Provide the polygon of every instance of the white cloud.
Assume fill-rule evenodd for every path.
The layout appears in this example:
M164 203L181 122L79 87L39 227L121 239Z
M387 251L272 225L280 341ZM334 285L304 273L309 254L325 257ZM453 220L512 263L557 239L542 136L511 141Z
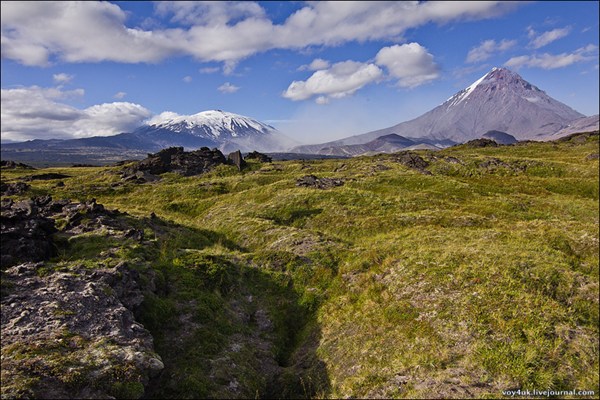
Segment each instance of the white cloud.
M592 44L585 47L580 48L571 53L563 53L554 55L547 53L513 57L507 61L504 65L508 67L517 69L523 67L535 67L545 69L554 69L566 67L575 63L590 61L598 59L598 47Z
M391 78L397 79L397 86L412 88L429 82L439 77L439 69L428 50L416 42L407 44L390 46L380 49L375 58L375 63L363 63L350 60L337 63L322 69L320 68L325 66L326 60L317 59L305 67L308 69L312 67L320 67L305 81L293 81L282 95L284 97L294 101L305 100L317 95L315 100L316 104L327 104L333 99L348 96L370 83L377 82L384 78L384 73L380 66L386 67Z
M221 69L218 67L205 67L199 69L199 72L203 74L210 74L218 72Z
M516 40L508 40L504 39L497 43L495 40L487 40L483 41L480 45L471 49L468 54L466 60L467 63L471 63L480 62L484 61L488 59L493 55L507 50L513 47L517 43Z
M54 74L53 77L54 82L58 84L65 84L71 81L74 77L75 76L64 73L60 73L58 74Z
M315 71L329 68L330 64L328 61L320 58L318 58L313 60L310 64L299 66L298 70L302 71L304 70Z
M403 87L415 87L429 82L439 77L439 69L433 60L433 56L427 52L427 49L417 43L410 43L408 44L391 46L382 48L376 55L376 63L386 67L391 76L398 79L398 86Z
M84 93L83 89L64 91L54 88L44 88L34 86L14 89L1 89L1 117L2 121L1 132L3 139L18 141L28 140L36 138L69 138L112 135L133 129L141 125L143 121L151 115L150 111L139 105L131 103L120 102L95 105L81 110L61 102L70 98L82 97Z
M229 82L225 82L225 83L218 87L217 90L219 90L221 92L226 94L233 93L237 92L240 88L240 87L234 85Z
M192 82L193 78L190 76L186 76L182 79L185 83L189 83Z
M126 26L127 15L118 5L107 2L1 2L1 55L27 65L45 66L56 60L71 62L92 62L111 61L127 63L153 63L172 56L190 55L201 61L216 61L225 63L224 73L231 73L237 62L251 55L272 49L303 49L310 46L333 46L348 42L398 38L404 31L429 23L443 23L459 20L476 20L497 17L517 7L519 2L492 1L482 2L309 2L279 25L272 22L259 4L252 2L177 2L156 4L156 12L182 27L146 29Z
M214 1L198 2L187 1L183 2L179 1L163 1L155 3L155 9L158 15L163 16L172 15L171 22L176 22L191 26L198 25L209 25L214 26L230 24L248 18L260 18L265 17L265 12L259 4L247 1Z
M155 116L154 116L146 121L146 124L151 125L158 125L165 122L168 122L181 116L181 115L178 114L174 112L169 111L165 111Z
M368 64L352 61L344 61L332 65L329 69L316 71L305 81L293 81L282 95L284 97L294 101L307 99L317 95L317 103L321 104L325 104L332 98L341 98L352 94L356 91L364 86L381 78L383 74L382 70L374 64Z
M127 93L125 92L119 91L121 92L117 92L113 97L116 99L124 99L122 98L126 97Z
M548 31L538 35L536 32L529 28L529 37L533 40L531 40L530 44L534 49L538 49L547 45L554 41L555 41L566 36L570 33L571 29L571 27L559 28Z

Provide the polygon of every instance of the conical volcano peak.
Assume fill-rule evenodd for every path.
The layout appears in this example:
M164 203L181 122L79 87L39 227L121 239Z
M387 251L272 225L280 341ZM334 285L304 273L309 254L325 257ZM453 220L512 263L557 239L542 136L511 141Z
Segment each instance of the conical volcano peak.
M494 93L503 92L513 92L522 95L529 93L538 92L543 93L540 89L526 81L518 74L508 69L504 68L494 67L493 69L464 89L460 91L448 99L444 104L448 107L455 106L462 103L471 97L475 96L479 93L486 96L490 96Z

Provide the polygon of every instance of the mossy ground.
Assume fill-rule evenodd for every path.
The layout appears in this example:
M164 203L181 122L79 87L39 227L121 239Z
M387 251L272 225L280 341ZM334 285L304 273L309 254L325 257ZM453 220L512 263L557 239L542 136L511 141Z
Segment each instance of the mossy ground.
M598 318L599 185L598 160L585 157L598 151L598 135L579 142L532 143L494 148L456 147L433 153L419 152L429 163L430 176L403 166L390 155L334 160L253 163L241 173L232 166L222 166L204 176L184 177L166 173L159 183L112 185L120 180L116 168L52 168L47 171L71 175L60 188L54 181L34 181L26 196L48 194L54 197L86 200L93 197L108 208L116 208L141 218L153 212L169 226L147 232L157 244L153 258L159 290L147 299L139 318L155 337L157 352L163 356L167 368L153 394L162 397L247 396L330 397L500 397L506 389L598 390ZM270 384L257 364L252 344L272 342L270 350L284 372ZM327 190L295 187L295 180L307 174L344 179L345 185ZM262 309L273 319L273 330L252 337L255 326L239 319L242 314L252 315ZM32 171L2 171L2 180L9 182ZM227 391L232 385L244 388L236 392ZM81 256L90 252L82 243Z

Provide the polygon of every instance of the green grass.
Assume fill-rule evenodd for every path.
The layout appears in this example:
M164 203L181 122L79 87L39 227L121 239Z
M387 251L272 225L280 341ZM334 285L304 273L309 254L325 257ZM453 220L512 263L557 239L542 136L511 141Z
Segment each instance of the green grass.
M123 243L120 258L138 257L150 262L156 274L157 292L148 295L138 317L154 335L157 352L164 357L166 370L151 394L162 397L232 397L227 388L235 379L240 388L237 397L418 397L500 397L506 389L598 390L598 315L599 187L598 160L586 160L588 154L598 152L598 136L590 136L584 143L558 142L484 148L453 147L439 152L420 152L434 175L423 175L400 164L390 154L344 160L291 161L268 164L251 163L242 173L227 165L203 176L186 177L166 173L159 183L113 186L120 178L111 168L54 168L47 171L70 174L62 188L50 182L34 181L29 194L51 194L56 198L87 199L94 196L98 202L145 219L153 211L163 222L163 233L156 236L153 249L137 249L133 243ZM93 257L99 238L72 238L64 256L69 262ZM327 190L295 187L296 180L306 174L345 179L345 185ZM253 348L269 342L268 352L279 364L281 373L274 384L265 377L264 361ZM261 332L253 316L266 312L274 327ZM11 181L32 172L2 170L2 180ZM490 158L502 161L495 167L481 167ZM449 156L460 159L460 165L446 161Z

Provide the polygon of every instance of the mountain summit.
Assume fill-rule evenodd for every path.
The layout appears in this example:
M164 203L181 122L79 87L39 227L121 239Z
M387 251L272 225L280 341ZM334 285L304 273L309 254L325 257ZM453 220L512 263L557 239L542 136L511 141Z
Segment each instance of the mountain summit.
M278 132L275 128L251 118L229 112L225 112L221 110L210 110L191 115L179 115L167 112L160 115L150 120L148 126L140 129L153 130L165 129L177 133L184 132L192 135L214 140L223 140L254 135L266 135Z
M440 141L449 140L459 143L478 138L486 132L494 130L508 133L519 140L533 139L540 140L566 127L573 121L585 116L547 95L544 91L526 81L516 73L504 68L494 68L466 88L456 93L439 106L415 119L387 128L319 145L304 146L295 150L304 151L319 151L320 149L343 145L363 144L385 135L394 134L409 138L425 138L431 141Z
M295 144L292 139L285 136L275 128L271 126L251 118L233 113L220 110L210 110L191 115L182 115L166 112L150 120L149 124L136 129L133 133L141 137L169 137L176 139L177 135L186 136L192 136L213 143L223 151L231 151L239 149L243 151L279 151L287 149Z

